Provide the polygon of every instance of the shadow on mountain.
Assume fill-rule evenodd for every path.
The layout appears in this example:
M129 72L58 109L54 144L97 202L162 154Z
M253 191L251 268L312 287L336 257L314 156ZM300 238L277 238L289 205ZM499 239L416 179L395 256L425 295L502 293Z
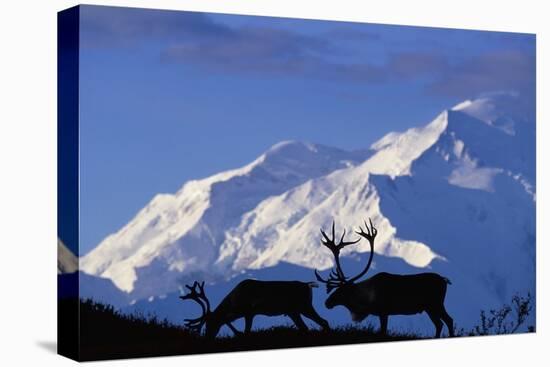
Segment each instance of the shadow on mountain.
M372 175L370 179L380 195L380 209L384 216L391 219L392 226L397 228L396 238L411 239L427 244L435 253L449 260L435 261L429 265L432 269L454 280L449 303L469 307L476 315L480 306L502 304L516 292L534 292L535 243L535 221L524 214L535 212L535 203L520 181L505 172L495 170L483 188L476 189L449 183L453 174L435 150L415 162L413 176L404 176L393 179L382 176ZM421 172L430 168L430 175ZM481 304L473 304L472 300L478 300ZM449 242L456 242L455 246L449 246ZM466 213L466 215L455 215L455 213ZM438 205L444 200L445 206ZM471 315L464 319L472 319Z

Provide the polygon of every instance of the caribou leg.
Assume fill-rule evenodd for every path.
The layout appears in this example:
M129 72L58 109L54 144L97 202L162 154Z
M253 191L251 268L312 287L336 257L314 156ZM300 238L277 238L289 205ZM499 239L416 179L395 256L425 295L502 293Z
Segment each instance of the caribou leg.
M233 326L231 322L227 322L226 324L231 330L234 334L236 336L242 335L243 333L238 330Z
M254 316L255 315L248 315L246 316L245 317L245 327L244 332L246 333L250 333L252 327Z
M301 313L303 314L303 315L318 324L321 328L325 330L329 330L330 328L329 323L319 315L313 307L311 307Z
M436 329L436 333L435 338L440 338L441 332L443 326L443 322L441 320L440 314L432 311L428 312L427 313L431 320L434 324Z
M442 310L441 314L442 314L441 318L445 323L447 326L449 332L449 336L453 337L454 335L454 322L450 315L446 312L445 308L443 306Z
M380 322L380 332L382 335L386 335L387 334L388 316L389 315L381 315L379 316Z
M308 330L307 326L306 325L300 315L301 314L289 314L288 316L290 317L295 324L299 330Z

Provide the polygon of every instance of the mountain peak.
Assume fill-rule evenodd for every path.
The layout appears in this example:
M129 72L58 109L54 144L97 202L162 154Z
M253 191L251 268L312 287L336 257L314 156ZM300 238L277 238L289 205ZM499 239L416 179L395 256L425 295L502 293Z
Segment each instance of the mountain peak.
M377 152L364 164L367 164L371 173L388 175L392 177L410 174L411 165L416 159L436 142L447 127L448 123L448 112L444 111L428 124L422 127L412 128L400 133L396 132L392 132L386 135L370 147Z
M517 123L534 122L534 101L533 101L517 93L509 92L498 92L494 93L487 93L482 95L475 99L463 101L452 108L451 111L460 112L477 119L491 126L498 128L511 135L515 135L515 128Z
M263 153L263 154L257 162L261 164L270 163L281 162L285 164L291 161L295 160L295 161L307 159L312 156L323 155L324 151L319 145L295 140L287 140L276 143Z
M321 144L313 143L305 141L291 140L285 140L275 144L265 151L263 156L269 158L281 157L301 159L305 156L341 155L349 156L364 157L366 156L365 151L350 152L342 149Z
M307 149L315 152L315 145L310 143L294 140L284 140L275 144L268 149L265 154L274 154L283 152L287 150L296 149Z

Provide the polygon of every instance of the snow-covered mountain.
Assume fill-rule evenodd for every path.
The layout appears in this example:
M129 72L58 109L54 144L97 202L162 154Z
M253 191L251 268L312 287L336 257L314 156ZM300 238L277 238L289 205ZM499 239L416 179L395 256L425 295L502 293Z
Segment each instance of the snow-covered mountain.
M57 269L57 273L59 274L76 272L78 269L78 260L76 256L68 249L60 239L58 239L57 244L58 254Z
M375 266L371 271L416 272L428 269L439 272L452 279L453 284L448 293L448 309L459 323L468 324L478 317L480 309L499 306L517 292L535 292L535 122L530 118L532 111L521 112L517 97L498 95L464 102L440 114L426 126L386 135L365 151L351 152L302 142L284 142L276 145L247 166L200 180L187 182L176 194L159 194L122 229L104 240L80 261L81 269L90 274L110 279L133 300L162 296L181 288L182 282L196 278L219 284L244 272L276 267L286 263L309 269L326 269L332 266L331 254L319 245L319 227L328 227L334 218L338 229L352 230L370 216L379 230L375 250ZM343 256L360 259L369 246L362 241L357 247L350 246Z
M119 288L127 292L133 292L136 297L148 296L177 289L179 279L182 275L197 272L206 272L212 276L226 277L225 270L215 265L219 258L220 245L228 240L228 230L239 226L245 214L252 211L267 198L280 195L312 179L324 176L336 170L353 166L365 160L370 152L349 152L319 145L294 142L283 142L274 146L250 164L242 168L221 173L205 179L187 182L175 195L167 194L158 195L125 226L117 233L106 238L91 252L81 260L82 269L87 273L112 279Z

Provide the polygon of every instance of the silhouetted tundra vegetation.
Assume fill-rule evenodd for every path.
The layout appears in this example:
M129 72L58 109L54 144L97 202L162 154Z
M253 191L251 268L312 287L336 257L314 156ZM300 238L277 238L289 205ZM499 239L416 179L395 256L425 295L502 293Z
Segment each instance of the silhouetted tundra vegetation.
M121 313L112 307L89 300L80 300L80 318L81 326L80 353L78 359L83 361L107 359L127 358L238 351L345 344L420 339L417 335L405 333L382 335L370 327L343 326L326 331L320 330L301 331L292 326L281 326L257 330L253 330L248 334L232 336L220 336L216 338L207 338L178 325L159 319L152 315L142 315L138 314L128 315ZM67 304L77 300L61 300L60 305L65 302L66 309L70 311L76 309Z
M207 338L178 325L159 319L153 315L134 314L130 315L122 314L111 306L88 300L65 299L59 301L60 312L73 312L79 308L80 320L80 347L79 354L76 358L83 361L93 360L161 356L236 351L318 346L391 341L415 340L428 338L412 333L397 333L389 331L386 336L369 326L349 325L326 330L315 330L301 331L292 326L281 326L258 330L254 330L249 334L211 338ZM459 330L457 336L498 334L515 332L524 323L532 308L532 297L515 296L511 305L504 305L501 310L482 311L480 325L470 331ZM59 337L63 339L65 331L61 328ZM534 331L534 327L529 327L527 331Z
M492 309L488 311L482 310L480 313L480 323L468 332L463 329L458 330L458 335L463 336L482 336L493 335L512 334L517 332L525 323L533 308L533 298L529 292L525 297L517 294L513 297L510 304L505 304L499 309ZM527 332L535 332L535 326L530 324L527 328Z

